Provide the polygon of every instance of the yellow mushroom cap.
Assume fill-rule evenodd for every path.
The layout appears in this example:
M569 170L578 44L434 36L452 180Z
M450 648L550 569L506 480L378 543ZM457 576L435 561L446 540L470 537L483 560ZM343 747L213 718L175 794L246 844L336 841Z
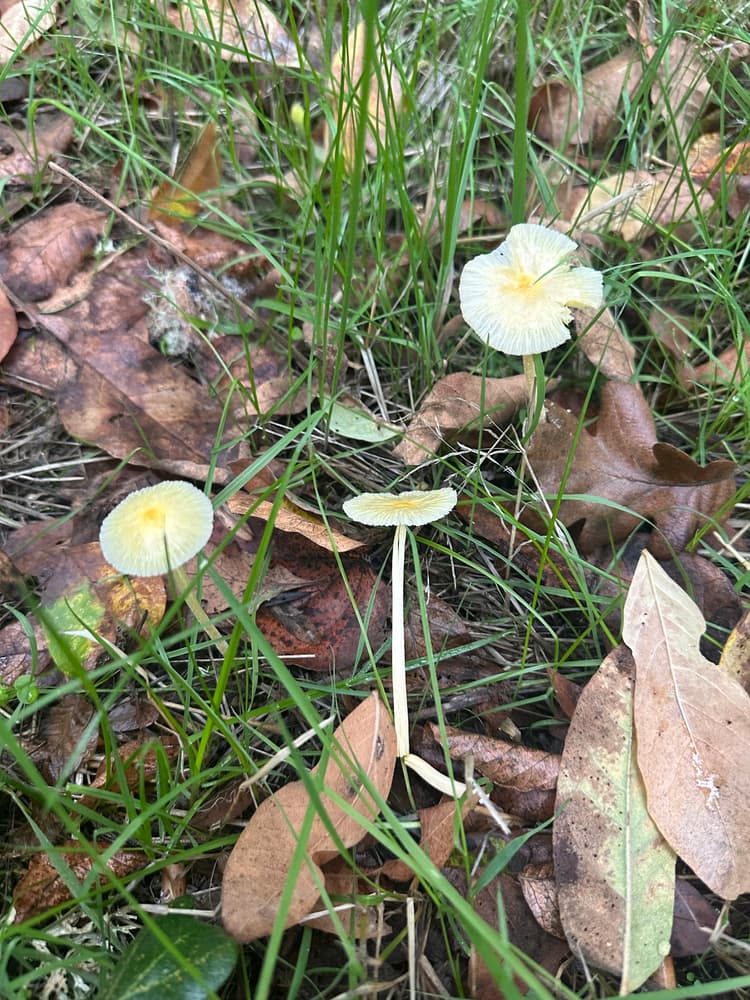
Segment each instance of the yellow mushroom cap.
M127 496L103 521L100 532L100 543L105 560L120 573L136 576L157 576L180 566L194 556L209 540L213 526L213 508L210 499L192 484L182 481L164 481L159 484L136 491Z
M429 491L410 491L399 494L387 493L364 493L347 501L343 505L344 512L355 521L370 526L424 525L444 516L452 510L457 501L457 492L450 487Z
M465 264L459 283L459 297L463 317L476 334L491 347L512 355L529 355L549 350L570 338L569 323L574 319L569 307L599 307L603 298L602 274L589 267L572 267L568 259L578 245L568 237L543 225L520 224L511 227L506 240L490 253L476 257Z

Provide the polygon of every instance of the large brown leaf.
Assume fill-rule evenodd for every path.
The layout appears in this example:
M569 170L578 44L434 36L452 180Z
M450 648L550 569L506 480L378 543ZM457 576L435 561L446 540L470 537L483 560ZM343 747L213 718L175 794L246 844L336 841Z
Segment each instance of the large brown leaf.
M262 803L238 839L225 868L222 891L222 914L224 926L239 941L246 942L269 934L273 927L299 837L309 811L314 813L306 845L307 860L301 864L295 876L294 890L285 921L285 927L292 926L313 909L323 877L320 866L337 855L337 843L329 832L332 825L344 847L351 847L365 835L361 822L373 820L379 811L378 798L387 798L390 789L396 758L395 730L387 710L377 694L373 694L348 715L331 739L332 752L312 772L311 776L320 791L319 803L313 803L304 782L300 781L288 784ZM328 819L328 825L321 816L323 809Z
M636 666L635 711L638 763L647 791L649 811L668 843L714 892L728 900L750 890L750 768L750 697L736 679L704 658L697 647L705 628L704 618L685 592L671 580L651 556L643 552L625 603L623 637L632 650Z
M181 476L203 478L213 449L222 434L223 406L182 369L160 354L150 343L144 319L143 290L149 278L149 263L143 255L129 254L97 274L90 293L79 302L55 314L44 314L27 305L26 311L38 327L51 333L59 343L41 334L18 341L4 362L5 373L37 383L56 397L61 418L70 434L95 443L117 458L131 457L133 462L167 470ZM232 451L221 452L220 465L234 456Z
M659 443L649 406L638 386L610 382L604 387L598 419L579 432L581 416L551 402L547 404L547 419L535 431L528 452L529 463L545 495L554 499L559 494L580 496L561 501L557 517L569 527L579 522L578 547L584 554L602 545L621 542L645 521L652 521L658 530L651 537L650 547L656 556L667 558L672 550L682 551L698 530L707 524L728 504L735 492L734 463L721 459L701 468L690 456L671 445ZM569 467L569 454L577 439L577 448Z

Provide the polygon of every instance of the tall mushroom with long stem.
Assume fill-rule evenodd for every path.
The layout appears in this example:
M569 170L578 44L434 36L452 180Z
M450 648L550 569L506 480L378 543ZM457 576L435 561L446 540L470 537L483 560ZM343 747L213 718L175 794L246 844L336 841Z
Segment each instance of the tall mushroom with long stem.
M110 512L101 524L100 543L104 558L118 573L143 577L156 576L171 572L177 590L182 594L196 619L222 652L226 652L226 646L219 632L211 622L190 586L183 565L201 550L211 536L214 514L211 499L189 482L169 480L132 492Z
M538 373L543 376L540 355L570 339L571 307L597 308L603 301L603 276L591 267L573 267L568 259L578 246L571 238L555 230L538 224L522 223L511 227L505 240L492 252L475 257L464 266L459 283L459 297L463 317L475 333L492 348L509 354L522 356L529 399L529 417L532 429L537 422L543 395L537 400Z
M394 721L398 755L405 759L409 754L409 731L406 677L404 616L404 575L406 532L407 526L422 526L447 515L457 503L457 493L449 487L430 491L410 491L399 494L387 493L364 493L345 502L343 508L346 514L355 521L370 526L395 526L392 560L392 638L391 653Z

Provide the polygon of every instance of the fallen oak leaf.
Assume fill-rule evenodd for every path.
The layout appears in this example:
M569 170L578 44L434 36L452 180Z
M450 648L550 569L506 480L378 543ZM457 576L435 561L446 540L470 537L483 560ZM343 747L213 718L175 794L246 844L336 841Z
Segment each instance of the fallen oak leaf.
M283 926L290 927L313 910L325 878L319 866L339 855L338 846L351 847L363 837L362 822L371 822L380 811L379 801L388 798L396 760L395 729L385 706L375 691L349 715L331 737L329 752L309 775L320 797L313 803L306 783L299 781L286 785L262 803L236 842L225 868L222 889L222 917L225 928L237 940L244 943L272 933L288 876L287 867L295 855L301 830L309 830L303 859L294 876L294 888Z
M721 898L730 899L750 890L750 846L746 835L750 825L750 772L746 766L750 747L750 697L737 680L705 659L698 650L699 640L705 630L705 620L695 604L647 552L642 554L625 603L623 637L632 651L636 666L635 719L639 768L646 788L649 812L666 840L702 881Z
M672 551L682 551L700 528L726 508L736 491L734 462L719 459L702 468L690 456L671 445L657 442L653 416L639 386L608 382L603 389L599 415L595 422L579 430L582 417L550 401L547 405L547 420L536 429L528 450L528 460L543 493L549 497L564 495L556 514L561 522L569 526L582 522L577 539L579 551L586 554L603 545L621 542L645 520L652 520L659 532L651 535L650 547L655 556L667 558ZM571 446L579 440L573 460L569 461Z

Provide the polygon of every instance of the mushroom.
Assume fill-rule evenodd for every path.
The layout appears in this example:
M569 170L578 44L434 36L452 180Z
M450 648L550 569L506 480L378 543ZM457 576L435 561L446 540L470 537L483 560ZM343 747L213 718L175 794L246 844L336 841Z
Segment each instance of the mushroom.
M492 252L474 258L465 265L459 283L459 295L462 314L467 323L484 342L495 349L513 355L522 355L529 398L529 412L536 415L536 390L537 370L534 357L570 339L568 326L573 317L569 307L598 307L603 301L602 275L590 267L572 267L568 259L578 245L568 236L542 225L523 223L511 227L505 240Z
M387 493L364 493L343 503L344 512L355 521L370 526L395 526L392 562L392 649L391 653L394 721L398 755L403 758L409 757L409 731L406 680L404 619L404 574L406 527L424 525L447 515L457 503L457 493L449 487L430 491L410 491L399 494Z
M118 573L146 577L171 572L177 588L181 592L195 617L220 648L226 649L219 632L212 624L190 586L183 565L205 545L212 533L214 513L211 500L192 484L182 481L167 480L131 493L114 508L102 522L99 541L104 558Z

